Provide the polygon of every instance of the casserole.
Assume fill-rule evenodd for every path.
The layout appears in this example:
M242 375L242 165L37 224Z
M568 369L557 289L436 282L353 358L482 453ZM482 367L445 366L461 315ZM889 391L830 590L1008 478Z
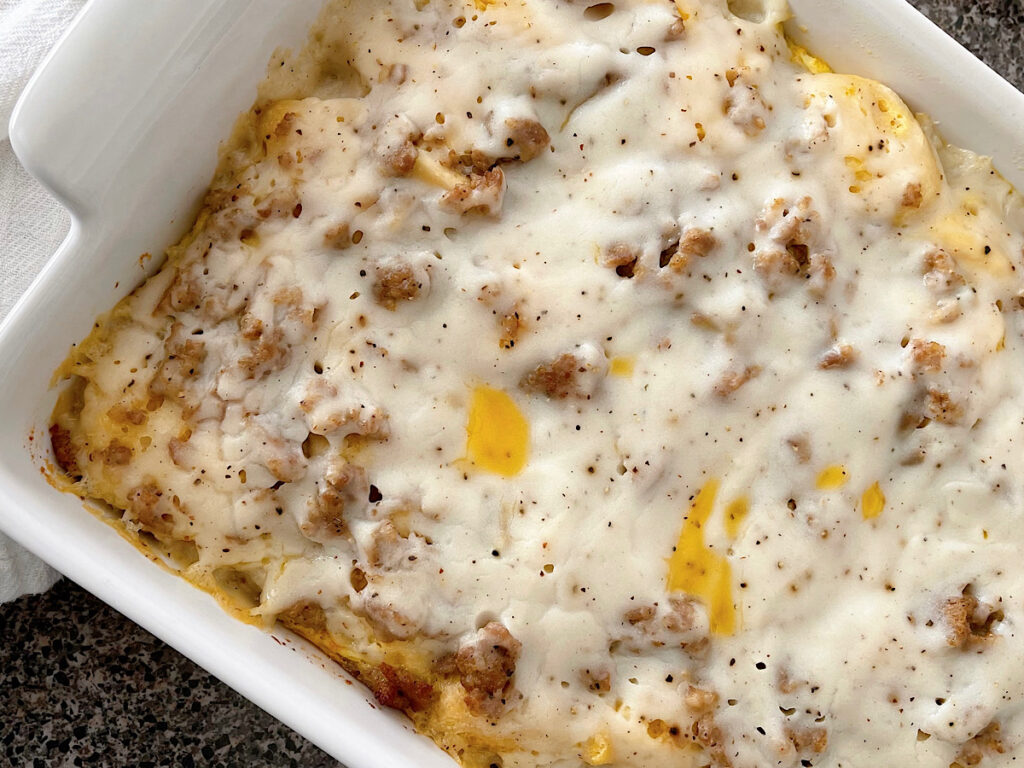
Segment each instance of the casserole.
M87 221L92 211L88 210L92 208L86 204L85 196L81 194L85 191L80 185L77 189L73 183L68 190L68 196L71 200L73 209L77 208L76 213L80 215L83 220ZM24 371L27 369L34 371L46 368L45 361L40 363L37 359L36 361L26 361L26 365L17 365L11 366L11 373L15 374L20 371ZM81 231L76 228L76 230L73 234L73 238L77 236L85 238L83 232L89 231L86 226ZM50 273L54 272L55 267L53 265L48 271L50 281L49 285L52 285L56 278ZM964 140L955 138L955 135L946 130L946 133L954 140L961 140L962 143L972 143ZM125 587L118 587L119 594L122 598L126 593ZM40 298L41 289L37 288L33 294L36 299ZM99 300L96 306L105 306L104 301L110 301L108 300ZM126 278L126 282L135 283L136 278L130 279ZM125 186L125 179L123 176L120 180L121 182L121 186ZM88 310L83 313L86 316L92 316ZM161 602L165 605L169 604L166 598ZM91 312L94 313L96 307L93 305ZM113 584L118 585L121 580L117 580ZM941 120L943 116L939 113L937 116ZM105 230L107 233L112 231L110 228ZM95 247L102 248L102 243ZM24 311L17 316L24 316ZM10 333L11 326L8 326L8 333ZM16 322L16 317L14 322L12 320L12 327ZM72 572L72 574L74 578L76 573ZM44 279L44 285L46 285L46 279ZM1006 167L1005 163L1001 167ZM17 536L17 531L15 531L15 536ZM67 263L67 258L66 261L62 263ZM51 296L51 299L56 297ZM39 305L38 300L36 305ZM971 144L976 146L978 144ZM31 164L31 157L30 159L30 166ZM822 49L819 45L819 49ZM129 175L129 181L130 179L130 173ZM13 357L9 358L13 360ZM23 536L18 538L24 538ZM58 564L62 564L59 561Z

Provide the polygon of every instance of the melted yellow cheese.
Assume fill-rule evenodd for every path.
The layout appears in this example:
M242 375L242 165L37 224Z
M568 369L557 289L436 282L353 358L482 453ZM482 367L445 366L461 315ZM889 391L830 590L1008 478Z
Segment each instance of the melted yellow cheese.
M669 560L668 588L673 591L681 591L700 599L708 606L711 632L728 636L737 630L737 617L732 595L732 573L729 560L709 547L706 542L704 530L713 512L719 485L718 480L710 480L702 487L693 501L684 522L674 551Z
M614 763L614 753L611 739L605 734L598 734L589 738L585 744L582 757L583 761L588 765L593 766L602 766Z
M635 360L630 357L616 357L611 359L609 367L609 373L614 376L623 377L629 377L633 375L635 366Z
M809 52L806 48L792 41L787 39L791 53L792 60L799 65L803 67L809 72L813 74L831 73L834 70L822 59Z
M505 392L485 386L478 386L473 391L466 430L467 435L466 452L471 463L478 468L506 477L512 477L520 473L527 461L529 452L529 424L512 398Z
M746 497L740 497L730 502L727 506L725 512L725 528L727 535L730 539L734 539L738 536L749 513L749 502Z
M863 492L861 500L861 511L862 515L865 520L877 518L883 511L885 506L885 496L878 482L876 482Z
M816 487L821 490L836 490L843 487L849 480L845 466L837 465L829 465L820 472L817 478Z

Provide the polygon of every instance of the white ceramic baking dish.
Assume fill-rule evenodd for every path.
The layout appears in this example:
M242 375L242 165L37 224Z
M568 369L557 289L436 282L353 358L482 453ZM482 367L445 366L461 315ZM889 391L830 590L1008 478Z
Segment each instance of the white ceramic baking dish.
M0 529L352 768L388 766L451 766L451 761L391 712L383 711L334 664L286 632L267 634L228 617L209 596L150 563L110 528L83 510L79 499L53 490L40 471L49 457L46 423L56 397L49 379L73 343L85 335L94 319L156 267L158 259L140 259L140 253L159 254L184 231L212 172L219 140L227 135L236 116L249 106L274 47L299 44L323 0L198 0L146 3L135 0L92 0L28 86L12 120L11 139L21 161L71 210L72 228L65 242L0 329ZM799 23L791 22L790 32L841 70L868 75L890 83L916 109L930 112L949 141L993 156L1003 174L1024 190L1024 97L901 0L791 0Z

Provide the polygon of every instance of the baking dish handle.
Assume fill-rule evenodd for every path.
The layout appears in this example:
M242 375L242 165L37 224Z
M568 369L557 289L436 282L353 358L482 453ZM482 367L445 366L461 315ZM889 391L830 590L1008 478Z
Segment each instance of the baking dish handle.
M257 0L205 0L198 2L119 0L90 0L30 80L13 113L10 129L11 143L22 164L79 218L102 208L107 219L112 209L132 208L133 192L154 175L175 168L166 158L154 157L140 164L137 155L168 129L181 130L202 111L197 104L175 112L186 90L203 77L203 70L217 54L219 44ZM242 105L253 96L251 84L240 100Z

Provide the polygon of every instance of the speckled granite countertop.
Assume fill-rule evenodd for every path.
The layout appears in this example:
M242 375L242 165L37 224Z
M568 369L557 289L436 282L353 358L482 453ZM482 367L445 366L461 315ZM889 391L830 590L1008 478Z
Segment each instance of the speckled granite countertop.
M65 579L46 595L23 598L0 608L0 765L40 767L65 766L246 766L252 768L287 766L339 766L331 758L142 629ZM1018 87L1024 89L1024 2L1020 0L915 0L915 5Z

